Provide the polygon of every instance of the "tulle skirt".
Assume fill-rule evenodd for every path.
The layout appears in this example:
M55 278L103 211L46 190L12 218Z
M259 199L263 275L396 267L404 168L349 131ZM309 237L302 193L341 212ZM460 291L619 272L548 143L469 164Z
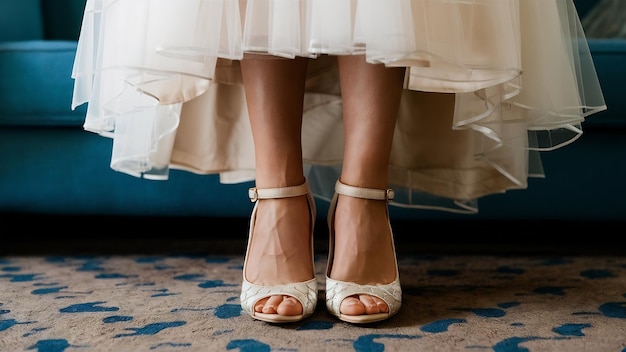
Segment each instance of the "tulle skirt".
M84 129L113 139L110 167L120 172L155 180L167 180L171 168L202 174L219 174L223 184L255 180L254 151L239 63L245 53L277 56L288 59L300 56L309 58L302 135L305 173L317 198L330 199L342 168L343 146L342 98L338 82L336 55L364 55L367 62L406 67L403 94L394 137L388 180L397 193L392 205L459 212L476 212L479 197L527 187L528 177L544 177L540 153L567 145L582 135L582 124L588 115L607 109L577 12L571 0L93 0L87 0L73 72L75 84L72 108L88 102Z

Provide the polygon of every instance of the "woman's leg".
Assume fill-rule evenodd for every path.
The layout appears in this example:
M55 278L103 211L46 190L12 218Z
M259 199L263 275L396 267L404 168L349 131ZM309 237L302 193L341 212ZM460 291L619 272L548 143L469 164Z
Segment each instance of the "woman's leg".
M241 62L244 85L254 142L256 169L256 188L272 188L301 185L304 181L302 158L301 135L304 88L307 66L307 60L303 58L285 59L262 56L246 56ZM313 277L309 213L306 196L289 198L258 200L257 214L247 259L248 264L244 274L249 282L259 285L275 285L306 281ZM272 314L295 315L302 313L302 307L296 299L286 296L273 296L268 299L261 300L255 308L257 312Z
M388 187L388 168L394 129L403 87L404 68L388 68L381 64L367 64L363 56L358 56L339 56L339 65L342 95L345 143L344 162L341 174L341 181L345 184L359 187L384 189ZM396 277L396 260L387 215L387 204L383 201L362 199L340 195L337 204L334 227L335 233L334 260L330 277L334 279L362 284L390 284ZM384 301L372 296L363 295L345 298L340 307L342 314L357 315L387 312L388 308Z

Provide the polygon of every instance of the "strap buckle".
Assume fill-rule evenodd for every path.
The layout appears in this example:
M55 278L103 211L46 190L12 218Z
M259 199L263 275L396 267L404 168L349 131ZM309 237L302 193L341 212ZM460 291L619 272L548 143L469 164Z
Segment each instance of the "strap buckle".
M251 202L253 203L257 201L258 199L258 192L256 187L251 187L253 188L249 188L248 192L248 196Z
M395 191L392 189L387 189L386 192L386 200L388 201L392 201L394 199L395 195Z

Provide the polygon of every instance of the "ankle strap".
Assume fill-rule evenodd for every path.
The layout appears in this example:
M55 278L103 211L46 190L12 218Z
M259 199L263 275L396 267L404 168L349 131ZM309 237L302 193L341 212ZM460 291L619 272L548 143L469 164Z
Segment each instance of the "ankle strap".
M343 183L338 180L335 185L335 191L340 194L353 197L360 198L375 200L384 200L388 202L393 200L395 193L393 189L378 189L364 188L347 185Z
M306 178L303 184L296 186L283 187L277 188L269 188L259 189L255 187L249 188L248 193L251 202L255 202L260 199L271 199L293 197L309 194L310 190Z

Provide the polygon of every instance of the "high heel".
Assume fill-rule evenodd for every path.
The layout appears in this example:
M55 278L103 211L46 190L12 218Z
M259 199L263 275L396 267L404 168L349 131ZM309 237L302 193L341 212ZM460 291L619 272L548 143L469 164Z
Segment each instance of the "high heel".
M401 306L402 294L395 251L395 245L393 245L394 257L396 264L396 273L395 278L392 282L387 284L365 285L331 279L330 275L333 262L334 250L334 224L335 212L337 205L337 201L339 194L352 197L375 200L391 201L394 196L393 190L389 189L384 190L378 189L372 189L350 186L337 181L335 185L335 193L331 201L328 215L329 235L329 254L326 275L326 305L329 312L341 320L352 323L370 323L384 320L396 314ZM340 306L343 300L349 296L363 294L377 297L383 300L388 306L388 312L375 314L351 315L342 314L340 311ZM392 235L392 245L393 243L393 233Z
M316 308L318 291L317 286L317 282L314 271L312 274L312 279L302 282L268 286L266 285L257 285L249 282L246 278L246 272L248 253L251 244L258 204L257 200L262 199L271 199L291 197L306 195L310 213L309 212L310 219L311 257L313 261L314 252L313 231L316 215L316 210L314 201L309 188L308 182L306 180L302 185L290 187L261 189L253 188L249 188L249 197L252 202L255 202L250 221L248 243L246 251L246 258L244 261L242 290L240 300L242 309L248 313L252 318L273 323L282 323L295 322L303 319L311 315ZM302 314L298 315L289 315L271 314L255 312L254 307L259 300L275 295L284 295L291 296L297 299L302 306L303 310Z

